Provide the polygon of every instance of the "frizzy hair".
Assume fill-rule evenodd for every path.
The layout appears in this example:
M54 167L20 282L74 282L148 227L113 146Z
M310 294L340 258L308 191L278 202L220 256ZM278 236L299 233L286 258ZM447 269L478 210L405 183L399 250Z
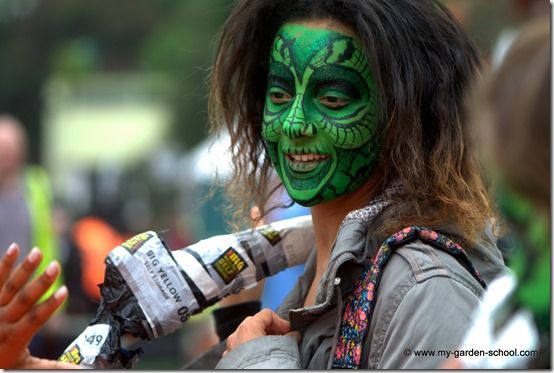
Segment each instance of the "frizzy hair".
M465 124L466 90L478 73L480 61L475 48L460 26L447 9L436 0L242 0L237 2L224 26L212 71L209 110L212 132L226 130L230 135L234 173L227 186L228 193L235 202L235 216L246 216L247 208L253 204L264 208L269 192L266 187L270 171L270 162L264 151L261 132L270 49L278 28L286 22L303 19L332 19L351 28L361 40L378 88L378 114L377 133L381 142L378 167L384 171L382 187L397 179L403 184L405 193L399 197L403 202L381 228L382 233L390 233L411 224L438 226L447 222L456 225L470 241L484 226L486 220L492 213L486 188L483 183Z

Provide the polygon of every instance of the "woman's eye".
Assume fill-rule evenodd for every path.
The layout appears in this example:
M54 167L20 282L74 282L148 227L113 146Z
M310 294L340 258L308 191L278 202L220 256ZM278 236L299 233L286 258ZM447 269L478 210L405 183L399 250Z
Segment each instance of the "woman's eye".
M334 109L341 108L347 106L350 102L348 99L340 98L336 96L323 96L318 99L321 104L327 107Z
M272 92L270 92L270 99L273 103L278 105L286 103L290 101L291 99L291 95L284 92L276 91Z

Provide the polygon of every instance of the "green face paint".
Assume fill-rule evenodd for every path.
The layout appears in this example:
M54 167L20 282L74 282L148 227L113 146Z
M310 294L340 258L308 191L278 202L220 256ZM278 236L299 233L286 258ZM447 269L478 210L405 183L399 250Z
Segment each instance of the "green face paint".
M292 199L305 206L312 206L355 191L366 181L372 172L376 161L378 149L375 136L376 110L376 87L360 43L356 38L330 29L309 27L298 24L286 24L280 28L271 50L267 92L265 102L262 135L271 160Z

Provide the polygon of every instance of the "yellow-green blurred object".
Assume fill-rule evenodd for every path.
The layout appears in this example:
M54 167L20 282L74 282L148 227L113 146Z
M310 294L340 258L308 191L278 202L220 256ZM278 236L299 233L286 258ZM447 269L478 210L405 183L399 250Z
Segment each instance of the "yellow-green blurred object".
M52 201L50 185L46 172L40 166L28 166L25 171L25 185L26 199L31 218L31 244L41 249L43 255L43 259L35 273L37 275L43 273L52 260L60 260L60 255L58 243L53 229L52 218ZM53 285L43 296L41 300L45 299L49 296L63 283L62 274L60 274Z

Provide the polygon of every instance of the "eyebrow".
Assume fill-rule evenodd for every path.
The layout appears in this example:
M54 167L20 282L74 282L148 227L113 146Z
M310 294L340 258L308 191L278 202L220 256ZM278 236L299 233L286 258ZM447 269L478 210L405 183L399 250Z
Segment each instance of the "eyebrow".
M337 89L349 95L355 99L360 99L361 95L359 91L353 83L347 82L343 80L333 79L335 80L330 80L321 82L317 86L318 91L325 89L332 88Z
M284 88L290 89L292 87L289 81L285 78L272 74L271 73L268 77L268 83L271 84L275 84Z

